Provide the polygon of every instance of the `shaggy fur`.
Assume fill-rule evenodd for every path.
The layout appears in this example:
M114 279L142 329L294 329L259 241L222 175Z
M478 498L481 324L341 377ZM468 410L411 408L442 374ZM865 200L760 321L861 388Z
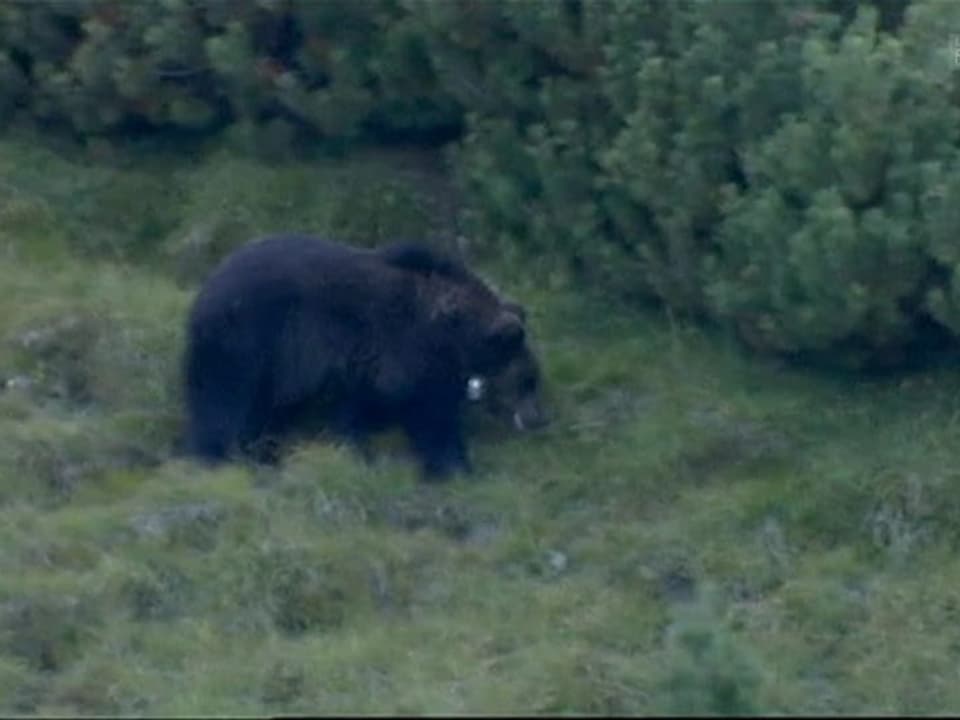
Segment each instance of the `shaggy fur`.
M272 460L276 442L318 413L325 426L361 446L370 433L393 426L403 428L428 478L470 468L461 420L465 385L470 376L493 377L507 369L515 358L529 358L522 314L457 262L421 246L406 244L375 250L359 249L302 234L266 237L237 250L215 269L197 296L190 314L184 368L188 417L187 450L202 458L217 462L240 450L263 460Z

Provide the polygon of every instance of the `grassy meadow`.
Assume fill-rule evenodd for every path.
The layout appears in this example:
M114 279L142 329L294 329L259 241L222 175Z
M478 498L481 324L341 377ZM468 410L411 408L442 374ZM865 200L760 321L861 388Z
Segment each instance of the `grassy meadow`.
M542 433L520 436L472 416L475 476L435 486L421 484L396 437L383 438L380 463L368 468L347 451L321 440L295 448L280 469L231 466L207 471L171 454L181 423L179 364L186 310L200 278L221 253L262 231L326 231L365 245L390 238L451 235L452 196L436 158L392 150L266 163L217 145L174 156L161 147L92 145L82 150L9 134L0 150L0 714L609 713L954 713L960 710L960 469L960 365L886 378L839 377L748 355L719 334L647 309L632 309L487 257L478 269L527 307L547 380L554 423Z

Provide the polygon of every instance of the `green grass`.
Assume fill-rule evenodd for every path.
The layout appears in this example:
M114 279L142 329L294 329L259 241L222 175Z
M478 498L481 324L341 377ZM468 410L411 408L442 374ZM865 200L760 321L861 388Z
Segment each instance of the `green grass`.
M436 232L439 178L410 172L409 158L389 154L269 165L211 148L188 162L136 146L88 155L21 137L0 142L0 431L0 710L17 714L535 713L951 713L960 709L955 626L960 615L959 371L947 368L905 378L858 380L808 372L747 356L721 336L650 313L626 312L603 300L488 262L482 271L529 308L549 387L555 422L543 433L519 437L473 418L476 476L439 486L423 485L403 457L365 467L346 450L315 441L297 449L279 470L228 467L211 472L170 456L180 423L178 376L184 317L197 280L216 257L258 231L292 229L332 232L359 243Z

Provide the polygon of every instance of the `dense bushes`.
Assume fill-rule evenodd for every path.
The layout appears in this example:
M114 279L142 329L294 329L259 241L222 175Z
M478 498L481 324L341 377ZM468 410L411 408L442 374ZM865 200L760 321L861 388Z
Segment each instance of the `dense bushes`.
M854 364L897 361L894 351L936 338L957 327L953 208L957 207L957 68L941 28L960 20L960 8L945 3L914 2L901 17L885 3L853 12L849 3L691 3L670 5L611 1L585 4L576 18L582 42L592 42L603 58L584 73L571 64L562 75L541 80L532 119L521 121L490 114L475 119L461 154L461 168L474 203L475 228L490 236L520 237L542 257L572 261L598 278L665 301L670 307L731 323L754 347L791 353L815 353Z
M88 0L75 3L6 4L0 11L0 115L62 122L83 135L136 127L212 130L226 126L260 148L289 142L303 134L332 139L448 136L465 127L454 157L470 205L464 216L471 234L506 257L538 258L550 272L573 270L580 279L663 301L672 308L728 323L757 348L793 353L810 351L855 362L880 359L931 335L960 332L960 246L952 237L957 218L958 73L945 27L960 27L960 6L940 0L852 2L712 2L411 0L221 2Z
M410 29L410 21L395 0L307 0L240 2L229 0L146 0L134 3L111 0L79 0L75 2L6 3L0 12L0 111L22 107L30 117L64 124L82 134L141 127L205 130L235 121L245 133L291 136L296 129L306 129L330 138L350 137L366 126L384 131L441 130L460 121L454 103L438 91L418 37Z
M874 13L862 13L837 42L830 39L828 28L807 37L799 50L795 84L798 106L781 115L771 133L744 140L742 154L747 183L726 197L717 239L717 270L710 278L711 310L734 318L759 336L760 344L786 350L829 348L854 341L863 348L880 350L912 337L923 324L938 287L937 258L932 251L929 225L937 213L928 203L928 194L954 174L959 116L945 89L944 74L926 56L936 44L935 29L944 21L940 11L918 5L898 38L876 33Z

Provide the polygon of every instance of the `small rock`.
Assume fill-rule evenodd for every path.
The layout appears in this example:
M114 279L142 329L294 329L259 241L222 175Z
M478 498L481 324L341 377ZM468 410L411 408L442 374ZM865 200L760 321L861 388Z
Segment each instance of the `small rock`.
M552 550L547 552L547 562L550 568L557 574L563 573L568 568L568 558L564 553Z
M497 524L493 522L477 522L472 527L468 533L466 539L470 544L479 545L487 545L496 538L500 531Z
M27 391L33 386L33 381L27 376L21 375L6 379L3 385L4 389L10 391Z

